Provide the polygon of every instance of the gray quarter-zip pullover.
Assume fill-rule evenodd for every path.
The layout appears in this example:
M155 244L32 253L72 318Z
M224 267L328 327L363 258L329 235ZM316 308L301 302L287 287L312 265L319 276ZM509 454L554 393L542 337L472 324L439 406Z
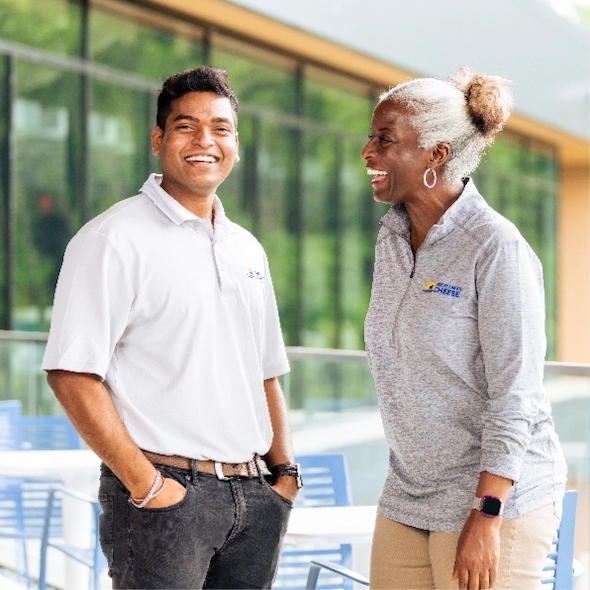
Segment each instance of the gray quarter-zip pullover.
M384 217L378 237L371 301L364 328L369 364L374 378L386 437L390 448L389 472L377 511L384 517L418 528L437 531L460 531L468 517L481 470L515 481L505 507L504 518L511 519L561 498L566 478L565 462L554 429L549 402L542 385L546 342L544 330L544 292L541 263L513 224L489 207L469 179L462 194L429 232L414 257L410 244L409 220L404 205L394 205Z

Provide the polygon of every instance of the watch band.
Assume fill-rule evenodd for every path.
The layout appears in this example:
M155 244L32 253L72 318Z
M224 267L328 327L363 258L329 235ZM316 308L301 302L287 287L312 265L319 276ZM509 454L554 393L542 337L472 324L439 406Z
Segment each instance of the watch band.
M303 487L303 482L301 476L301 471L300 466L297 462L296 464L282 464L274 466L270 469L271 474L275 477L284 476L290 476L295 478L298 490Z
M475 497L471 507L474 510L478 510L483 515L487 517L494 518L502 515L504 507L504 505L501 499L494 496L487 495L480 498L479 497Z

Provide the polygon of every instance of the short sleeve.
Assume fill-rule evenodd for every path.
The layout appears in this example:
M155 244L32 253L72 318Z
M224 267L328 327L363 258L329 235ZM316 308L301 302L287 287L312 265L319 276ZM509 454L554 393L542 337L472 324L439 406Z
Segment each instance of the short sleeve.
M116 346L124 332L134 300L134 291L131 278L119 253L107 236L95 231L81 231L70 242L66 250L56 289L49 336L42 367L46 371L58 369L70 371L96 374L104 380L112 356Z

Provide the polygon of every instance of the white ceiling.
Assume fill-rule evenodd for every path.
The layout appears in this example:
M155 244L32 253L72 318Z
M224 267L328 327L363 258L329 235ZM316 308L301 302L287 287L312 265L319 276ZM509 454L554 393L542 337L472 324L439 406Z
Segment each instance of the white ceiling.
M541 0L227 0L233 3L422 76L446 77L464 64L484 73L500 75L512 79L516 100L516 109L520 114L585 139L590 139L590 32L558 15Z

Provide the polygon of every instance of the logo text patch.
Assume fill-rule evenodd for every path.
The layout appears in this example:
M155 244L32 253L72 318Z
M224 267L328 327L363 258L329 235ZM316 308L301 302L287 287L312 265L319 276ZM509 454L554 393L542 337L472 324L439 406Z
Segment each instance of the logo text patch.
M423 286L423 292L428 293L436 293L447 296L458 298L462 290L461 286L456 286L441 282L430 281Z

